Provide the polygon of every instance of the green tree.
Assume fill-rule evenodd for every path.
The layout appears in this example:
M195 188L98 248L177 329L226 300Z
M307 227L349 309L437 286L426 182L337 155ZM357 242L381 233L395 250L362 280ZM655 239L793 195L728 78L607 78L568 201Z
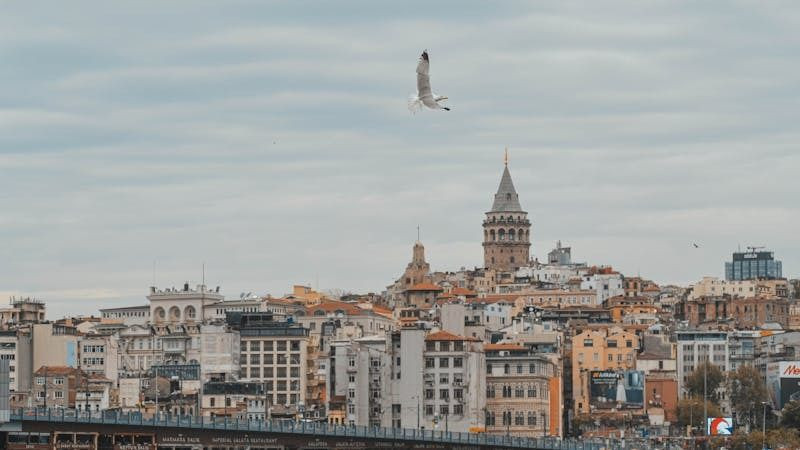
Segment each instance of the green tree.
M706 391L709 399L716 399L716 391L722 384L725 378L721 369L717 366L708 362L700 365L688 375L686 386L690 396L694 396L703 397L704 389L704 378L705 376Z
M698 396L680 400L677 405L678 423L683 434L687 425L691 423L692 427L696 429L699 433L705 429L706 425L704 421L704 410L702 396ZM721 411L718 405L710 400L707 400L707 409L708 417L721 417Z
M800 429L800 401L791 401L785 405L782 411L781 416L780 426L785 428Z
M728 397L737 417L739 423L747 423L754 427L761 427L765 406L763 403L769 400L765 382L759 371L754 367L747 365L742 365L736 371L729 374L726 384L728 392Z

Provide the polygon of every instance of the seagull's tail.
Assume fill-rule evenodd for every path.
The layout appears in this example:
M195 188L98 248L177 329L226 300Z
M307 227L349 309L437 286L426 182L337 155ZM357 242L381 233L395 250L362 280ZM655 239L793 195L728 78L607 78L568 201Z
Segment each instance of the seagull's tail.
M422 109L423 105L421 101L418 96L419 95L414 95L409 98L408 103L408 108L411 113L414 114Z

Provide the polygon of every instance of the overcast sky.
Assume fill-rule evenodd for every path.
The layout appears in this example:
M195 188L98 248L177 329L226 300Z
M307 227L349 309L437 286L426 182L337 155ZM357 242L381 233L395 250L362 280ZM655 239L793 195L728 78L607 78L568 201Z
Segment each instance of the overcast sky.
M763 245L775 251L786 276L800 276L799 191L800 6L795 2L462 2L230 2L195 1L111 2L9 2L0 11L0 295L34 295L47 302L50 317L97 312L97 308L141 304L154 277L159 288L199 282L204 261L207 284L236 299L242 291L282 296L296 283L361 292L380 291L398 277L409 260L419 224L429 263L440 271L482 265L481 222L501 178L504 146L509 146L511 174L532 223L532 253L542 259L558 239L573 248L573 260L607 265L660 282L688 283L705 275L723 276L723 263L738 246ZM415 89L415 67L420 51L430 49L433 90L449 96L452 111L407 112L406 101Z

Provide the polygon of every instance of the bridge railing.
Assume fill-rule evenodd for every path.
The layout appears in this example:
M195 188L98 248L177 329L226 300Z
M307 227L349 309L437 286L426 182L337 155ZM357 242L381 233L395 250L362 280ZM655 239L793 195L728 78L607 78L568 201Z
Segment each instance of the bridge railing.
M340 425L316 422L272 420L258 420L234 419L226 417L214 417L161 414L146 418L141 413L135 412L104 411L94 412L65 409L20 408L12 411L11 421L31 421L46 422L142 426L207 429L292 434L310 434L320 436L386 439L406 441L418 441L459 444L470 444L514 448L527 448L557 450L610 450L622 448L617 442L603 439L570 440L550 437L528 438L501 435L455 432L440 430L423 430L412 428L392 428Z

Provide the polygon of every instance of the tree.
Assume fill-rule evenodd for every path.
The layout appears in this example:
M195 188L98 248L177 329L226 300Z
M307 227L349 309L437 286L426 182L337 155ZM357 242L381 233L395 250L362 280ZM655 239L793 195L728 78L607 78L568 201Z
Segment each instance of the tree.
M708 362L704 362L688 375L686 386L690 396L698 396L702 398L704 393L704 375L705 377L706 388L705 390L708 394L708 398L712 399L716 399L716 391L724 381L724 375L721 369L717 366Z
M794 400L796 401L791 401L785 405L782 411L781 416L780 426L785 428L800 429L800 401Z
M690 422L695 429L703 430L706 425L704 422L704 410L702 396L698 396L680 400L677 405L678 423L683 431ZM721 411L718 405L710 400L707 400L707 407L708 417L721 417Z
M726 384L728 391L728 397L733 408L736 412L739 423L745 422L749 424L753 427L760 427L764 413L763 408L767 407L763 403L769 400L765 382L759 371L755 367L747 365L742 365L736 371L729 374Z

